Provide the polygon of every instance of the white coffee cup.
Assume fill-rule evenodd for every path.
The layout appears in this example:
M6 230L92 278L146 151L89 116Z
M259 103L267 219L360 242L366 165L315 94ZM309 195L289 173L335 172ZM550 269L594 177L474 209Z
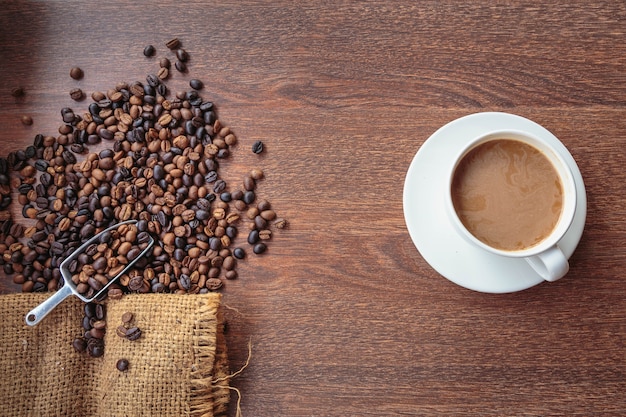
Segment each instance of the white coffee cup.
M576 185L572 172L564 159L548 142L539 137L524 131L514 130L495 130L470 140L466 146L457 154L449 171L448 192L445 193L446 207L449 217L459 234L470 243L492 254L512 258L524 258L536 272L540 276L547 281L555 281L564 276L569 270L568 260L558 244L568 230L573 220L576 211L577 197ZM517 250L505 250L491 246L480 240L469 231L463 223L455 209L452 193L452 185L456 170L459 164L468 153L479 145L498 139L507 139L520 141L537 149L548 159L556 171L562 187L562 203L560 215L551 231L539 242L528 247Z

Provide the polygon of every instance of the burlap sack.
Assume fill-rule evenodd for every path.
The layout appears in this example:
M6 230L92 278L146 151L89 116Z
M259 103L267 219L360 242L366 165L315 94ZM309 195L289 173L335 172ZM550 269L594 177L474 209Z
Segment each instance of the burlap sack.
M130 295L107 302L107 332L105 338L105 354L99 359L75 352L71 345L74 338L82 334L83 303L75 297L68 298L34 328L25 325L24 317L27 312L47 298L50 294L17 294L0 296L0 416L117 416L214 416L226 413L229 398L227 357L220 308L220 296L214 293L203 295L182 295L160 294ZM126 311L134 313L136 325L142 330L142 336L135 342L116 336L115 328L122 323L121 316ZM131 362L126 372L117 371L116 364L121 357Z

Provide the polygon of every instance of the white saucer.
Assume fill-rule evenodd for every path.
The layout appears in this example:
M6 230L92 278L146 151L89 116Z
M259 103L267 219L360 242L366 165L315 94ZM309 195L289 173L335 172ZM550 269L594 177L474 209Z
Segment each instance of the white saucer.
M587 212L585 187L578 166L567 149L554 135L540 125L525 118L507 113L486 112L469 115L450 122L436 131L420 148L409 167L404 184L403 201L404 216L410 236L421 255L437 272L456 284L475 291L490 293L508 293L524 290L545 281L523 260L494 255L472 245L458 235L449 219L444 206L444 196L448 183L447 174L451 169L452 160L471 139L496 129L507 129L524 130L544 139L560 153L571 169L577 187L577 209L571 226L558 245L569 259L582 237Z

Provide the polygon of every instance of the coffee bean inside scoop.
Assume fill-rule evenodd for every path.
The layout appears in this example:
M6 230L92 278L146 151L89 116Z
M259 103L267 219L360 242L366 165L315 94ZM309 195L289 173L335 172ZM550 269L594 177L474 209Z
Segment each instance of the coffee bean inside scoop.
M123 224L118 228L103 234L96 243L88 247L86 251L77 258L77 264L72 266L73 273L72 280L79 292L89 298L103 289L110 281L121 273L148 245L147 231L140 232L135 224Z

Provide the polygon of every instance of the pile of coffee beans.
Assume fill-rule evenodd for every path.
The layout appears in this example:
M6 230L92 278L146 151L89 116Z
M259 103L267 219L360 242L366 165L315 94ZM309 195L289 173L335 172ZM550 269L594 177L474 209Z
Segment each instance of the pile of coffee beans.
M82 321L82 327L84 334L74 339L72 345L76 352L82 353L86 351L90 357L101 357L104 353L104 336L106 332L106 312L105 305L98 303L86 303L84 306L84 313Z
M236 266L249 250L257 254L265 253L273 230L285 227L286 221L277 216L269 202L256 196L257 183L265 177L261 169L254 168L238 183L227 183L220 173L220 165L231 156L238 140L233 131L219 120L215 103L202 97L197 89L205 88L202 82L194 80L191 90L172 94L166 84L171 66L170 58L162 57L159 61L159 70L141 80L120 83L105 91L94 91L91 96L92 101L82 113L69 108L60 109L62 123L56 136L37 134L30 146L0 159L0 209L8 208L13 191L27 225L19 226L20 222L5 218L0 228L0 265L25 292L57 290L62 283L59 267L62 261L85 241L111 225L130 219L136 220L137 237L149 232L157 242L148 256L142 258L108 289L108 297L118 298L129 292L203 293L221 288L225 281L237 277ZM77 284L89 295L105 284L107 267L112 272L121 267L97 259L109 258L112 241L102 243L82 264L84 269L91 261L94 275L76 269ZM175 69L186 73L189 56L177 38L165 45L175 57ZM84 72L76 66L69 71L72 79L80 80ZM247 240L239 235L242 228L248 232ZM156 54L156 49L146 54L148 60ZM255 145L253 152L260 152L263 146ZM103 150L91 151L90 147L97 146Z

